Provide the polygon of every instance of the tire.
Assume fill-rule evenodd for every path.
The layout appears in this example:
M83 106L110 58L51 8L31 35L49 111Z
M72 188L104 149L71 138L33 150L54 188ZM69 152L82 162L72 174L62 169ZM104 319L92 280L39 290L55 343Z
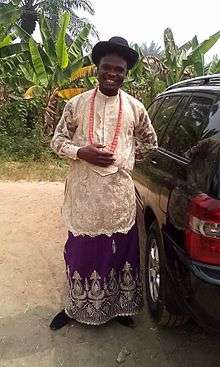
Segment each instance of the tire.
M145 264L145 275L146 293L149 312L153 320L159 325L169 327L176 327L185 324L189 317L180 309L175 300L175 296L172 290L173 288L168 276L165 265L165 258L162 239L156 222L153 222L149 229L147 236Z

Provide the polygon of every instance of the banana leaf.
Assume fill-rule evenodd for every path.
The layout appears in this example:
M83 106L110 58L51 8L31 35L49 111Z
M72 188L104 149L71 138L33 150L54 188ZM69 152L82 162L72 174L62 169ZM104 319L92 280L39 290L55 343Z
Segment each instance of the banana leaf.
M17 24L14 24L13 28L14 28L18 37L22 40L27 42L28 40L29 42L30 35L31 34L29 34L22 28L16 23Z
M73 59L78 58L83 56L82 50L83 46L87 40L91 29L91 25L87 23L75 39L69 49L69 53L75 58Z
M85 78L87 76L92 76L94 74L96 67L95 69L95 65L91 65L84 67L77 70L72 73L70 79L73 81L78 79Z
M181 52L182 50L187 51L189 51L192 46L192 41L189 41L187 42L178 48L179 49L177 50Z
M220 73L220 59L216 65L215 64L215 69L213 70L211 71L215 73Z
M193 49L191 53L188 56L187 60L186 65L195 65L196 75L203 75L204 73L204 67L205 65L204 56L215 44L219 39L220 37L220 31L214 34L199 44L196 36L192 41L192 45Z
M59 32L57 37L56 46L56 52L58 64L61 69L65 69L68 65L69 60L68 55L67 48L65 40L65 38L68 26L69 26L70 18L70 14L67 12L66 12L62 15L61 19L61 23Z
M12 39L10 35L7 35L0 43L0 48L10 45L12 43Z
M76 61L72 63L64 70L63 71L63 75L65 79L70 79L72 74L79 69L83 67L84 58L82 58L84 57L80 58L76 60L74 60Z
M44 86L45 88L48 84L48 79L44 64L42 59L38 48L38 44L31 38L30 37L29 44L30 52L33 65L36 75L38 84Z
M207 74L211 74L220 73L220 61L217 56L216 54L215 58L214 56L212 62L208 65L207 72Z
M84 92L86 90L83 88L69 88L67 89L59 90L57 93L58 96L66 100L70 99L71 98Z
M164 42L165 48L166 62L167 66L174 68L176 67L176 61L177 47L175 43L173 34L171 29L169 28L167 28L164 32Z
M193 53L198 51L202 53L203 55L207 53L216 43L220 38L220 31L218 31L207 39L200 43L192 52L192 57L193 55Z
M26 51L27 49L27 44L23 43L15 43L13 44L12 44L5 46L1 48L0 49L0 58L3 58L8 57L13 55L17 55L21 53Z
M192 65L194 68L196 77L204 74L204 68L205 64L204 55L201 51L200 46L198 41L197 36L193 36L195 37L192 40L192 51L188 56L186 60L184 60L184 65L185 69L186 67Z
M51 31L47 22L47 19L44 17L46 16L41 15L40 17L40 21L39 23L41 35L45 51L52 61L53 60L55 63L57 60L55 45L54 41L51 35Z
M2 4L1 2L0 7L0 23L3 25L8 26L9 24L12 25L20 18L21 14L21 8L18 7L10 3L8 4Z
M20 63L19 67L23 74L26 80L32 82L33 84L34 76L34 70L30 64L29 62L25 62L21 64Z
M35 86L32 86L26 91L24 95L24 99L30 99L40 96L44 91L45 90L41 87L37 85L33 85Z

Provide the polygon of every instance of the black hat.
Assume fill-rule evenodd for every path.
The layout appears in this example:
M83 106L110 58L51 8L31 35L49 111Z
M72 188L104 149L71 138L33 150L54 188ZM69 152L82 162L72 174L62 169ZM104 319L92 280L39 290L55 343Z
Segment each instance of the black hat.
M105 41L99 42L95 45L92 51L92 59L95 65L98 66L100 59L104 56L109 53L115 53L124 58L127 62L128 69L130 69L135 65L138 60L139 55L136 51L129 47L127 40L121 37L115 37L109 38L109 41Z

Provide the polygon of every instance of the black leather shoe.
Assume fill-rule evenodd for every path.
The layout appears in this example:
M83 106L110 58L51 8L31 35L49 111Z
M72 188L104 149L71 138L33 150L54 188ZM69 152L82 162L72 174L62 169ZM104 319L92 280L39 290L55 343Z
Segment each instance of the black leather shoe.
M114 319L116 319L116 321L123 325L128 327L132 327L134 326L134 322L132 317L130 316L118 316Z
M50 325L50 328L53 330L57 330L61 328L72 321L73 319L68 316L65 311L66 310L63 310L57 314L52 321Z

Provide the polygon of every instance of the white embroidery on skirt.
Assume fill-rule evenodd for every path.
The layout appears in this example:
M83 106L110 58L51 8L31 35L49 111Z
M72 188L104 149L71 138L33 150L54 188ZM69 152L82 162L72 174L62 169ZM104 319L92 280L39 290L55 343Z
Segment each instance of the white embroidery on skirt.
M112 250L113 254L115 254L117 249L116 247L116 243L113 239L112 244Z
M138 271L134 272L130 264L126 262L122 271L118 275L114 269L112 269L106 278L101 281L101 277L96 270L93 271L89 279L85 278L84 282L78 271L75 271L71 279L69 268L67 268L67 275L69 279L70 287L70 303L66 309L68 315L80 322L89 324L98 325L104 323L113 318L119 315L132 315L137 313L143 306L142 286L140 276Z

